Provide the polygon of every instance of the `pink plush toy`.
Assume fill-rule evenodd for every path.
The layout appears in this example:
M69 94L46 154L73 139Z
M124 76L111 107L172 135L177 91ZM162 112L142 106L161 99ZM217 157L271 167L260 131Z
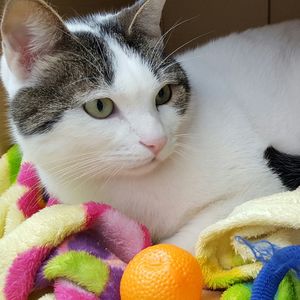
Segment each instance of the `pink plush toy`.
M27 300L31 293L51 288L54 293L45 295L43 299L78 299L87 300L106 299L115 300L120 299L119 287L121 278L126 265L141 250L151 245L150 235L145 227L128 218L119 212L104 204L90 203L79 205L60 205L58 200L49 198L41 185L34 167L31 163L23 163L20 168L19 174L15 182L1 194L0 209L2 213L0 217L0 239L0 298ZM18 161L17 156L15 160L11 158L7 165L12 163L16 164L11 168L16 173ZM4 159L8 159L8 155L2 158L0 162L0 169ZM13 149L16 155L17 150Z

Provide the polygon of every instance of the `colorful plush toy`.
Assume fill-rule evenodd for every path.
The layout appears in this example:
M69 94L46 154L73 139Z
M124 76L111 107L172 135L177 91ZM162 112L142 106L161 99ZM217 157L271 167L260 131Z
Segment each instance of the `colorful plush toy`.
M146 228L129 219L117 211L104 204L89 203L81 205L60 205L57 199L50 198L41 186L36 171L31 163L23 163L20 167L21 157L18 148L14 146L0 161L0 299L27 300L30 295L38 293L45 299L92 300L120 299L119 287L121 278L126 264L139 252L151 244L150 236ZM42 291L51 288L52 292L47 295Z
M135 258L126 270L123 280L123 300L137 300L154 299L153 293L163 295L159 299L198 299L201 293L202 277L198 264L192 256L173 246L161 245L149 248L135 257L136 254L151 245L150 235L145 227L129 219L109 206L92 202L80 205L60 205L58 199L51 198L43 188L33 164L25 162L21 163L21 155L16 145L0 159L0 299L15 300L39 299L96 300L120 300L120 281L128 262ZM203 279L208 287L229 288L222 296L222 300L273 300L277 291L276 300L300 299L300 283L299 278L300 246L281 247L291 242L292 237L299 237L300 226L297 208L300 212L300 191L272 196L261 201L257 200L245 204L235 210L232 215L209 228L201 234L197 249L197 255L203 271ZM266 232L269 241L249 242L244 236L256 237ZM289 214L278 212L276 208L286 206L291 203ZM277 246L269 240L277 240L282 244ZM267 204L269 215L265 210ZM251 283L258 273L257 279Z
M274 285L274 270L282 270L287 271L287 267L282 261L275 264L272 270L264 278L265 286L254 284L253 292L250 284L256 279L260 280L263 271L276 255L277 251L299 243L300 229L300 189L294 191L281 193L264 197L246 202L234 209L229 216L205 229L200 234L196 249L196 255L201 266L206 287L216 290L229 289L223 296L222 300L239 300L256 299L263 300L262 296L266 292L273 294L277 292L279 283L283 278L282 274ZM280 295L292 295L298 291L299 279L290 272L280 285L277 295L279 299L295 299L285 297ZM293 258L297 258L295 252Z
M300 246L290 246L278 250L274 253L269 261L265 263L263 268L254 282L252 292L252 300L273 300L277 294L278 299L300 299L300 283L299 279L300 271Z
M120 300L120 282L127 263L134 257L123 280L123 300L130 299L138 300L153 299L160 293L159 299L200 299L203 280L198 262L191 254L177 247L168 245L160 245L148 249L136 256L141 250L151 245L150 235L145 227L136 223L105 204L90 203L79 205L63 205L56 199L49 197L41 185L36 170L32 164L25 162L21 163L21 156L17 147L13 147L0 161L0 180L1 184L0 209L1 214L0 255L0 298L26 300L30 295L36 299L97 300ZM143 281L143 285L138 285L139 278ZM147 278L151 281L142 280Z
M264 266L258 275L253 284L251 283L238 284L234 285L224 292L221 299L225 300L289 300L300 299L300 281L297 275L300 271L300 246L291 246L279 249L266 241L253 244L249 243L248 245L256 252L257 259L263 262ZM269 245L268 250L265 246L263 252L259 254L259 250L255 249L256 246L263 243L265 245ZM266 260L266 254L270 255Z

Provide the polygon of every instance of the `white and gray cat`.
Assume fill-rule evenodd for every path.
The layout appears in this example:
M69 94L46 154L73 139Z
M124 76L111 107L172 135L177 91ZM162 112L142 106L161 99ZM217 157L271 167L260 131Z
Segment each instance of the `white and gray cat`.
M234 34L175 57L167 56L164 52L163 39L159 24L165 0L141 1L115 14L96 14L63 22L56 12L40 0L12 0L7 2L2 23L3 50L2 65L2 79L9 95L10 121L13 135L21 147L25 157L35 164L49 193L66 203L93 201L106 202L148 226L155 240L173 243L192 251L199 232L209 225L226 216L236 206L250 199L297 187L299 183L299 157L291 155L300 154L300 21L295 21Z

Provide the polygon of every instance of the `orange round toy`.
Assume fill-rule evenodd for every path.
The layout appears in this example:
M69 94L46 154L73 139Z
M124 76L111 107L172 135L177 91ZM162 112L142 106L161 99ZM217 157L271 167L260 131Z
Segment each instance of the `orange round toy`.
M121 281L120 291L122 300L201 300L203 279L200 267L196 259L189 252L172 245L161 244L147 248L136 255L126 268Z

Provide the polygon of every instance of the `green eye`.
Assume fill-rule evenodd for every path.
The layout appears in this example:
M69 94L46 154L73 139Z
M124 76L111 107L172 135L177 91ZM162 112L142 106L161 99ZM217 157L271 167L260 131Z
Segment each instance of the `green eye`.
M84 104L84 110L92 117L98 119L104 119L108 117L113 113L114 109L114 105L113 101L109 98L101 98L103 99L99 99L88 102Z
M166 85L160 90L156 97L156 106L160 106L165 104L170 101L170 100L172 96L172 91L170 85Z

